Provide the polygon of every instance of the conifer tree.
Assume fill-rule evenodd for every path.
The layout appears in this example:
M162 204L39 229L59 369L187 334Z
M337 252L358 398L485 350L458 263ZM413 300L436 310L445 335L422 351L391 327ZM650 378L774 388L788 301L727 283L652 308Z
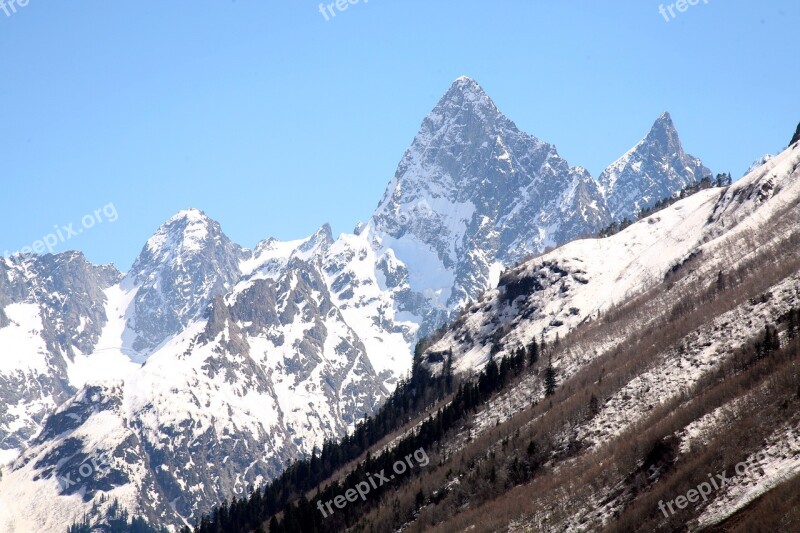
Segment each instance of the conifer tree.
M599 401L594 392L591 396L589 403L589 409L592 416L596 416L599 412L600 410Z
M416 507L420 507L424 504L425 500L424 490L421 487L420 489L416 495L415 499Z
M727 278L723 272L719 270L716 282L716 292L721 292L726 290L728 284L727 282Z
M536 454L537 452L537 446L535 441L531 440L528 445L527 450L527 454L528 456L532 456Z
M452 349L447 351L448 352L443 371L445 379L445 384L446 392L448 393L452 392L453 380L453 358Z
M532 366L538 361L539 355L539 347L534 337L528 348L528 361L530 366Z
M764 332L763 339L756 343L756 353L758 359L762 359L780 349L780 338L777 329L773 326L766 324Z
M279 523L278 522L277 517L273 516L269 524L269 533L280 533L282 530Z
M557 380L556 373L555 369L552 364L552 355L549 359L548 366L546 370L545 379L545 388L546 396L552 396L555 392L557 385Z

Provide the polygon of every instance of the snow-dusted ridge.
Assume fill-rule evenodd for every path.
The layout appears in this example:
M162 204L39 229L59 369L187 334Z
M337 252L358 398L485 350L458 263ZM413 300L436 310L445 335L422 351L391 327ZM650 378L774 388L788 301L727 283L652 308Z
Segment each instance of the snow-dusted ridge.
M496 289L491 290L465 312L445 336L430 348L431 352L453 350L457 368L463 372L471 372L487 363L492 346L491 337L498 328L505 326L513 330L503 343L510 347L525 346L543 334L552 341L557 334L562 337L583 322L597 317L613 306L641 293L662 282L668 273L694 257L727 244L738 235L755 229L767 218L791 206L800 195L800 180L796 179L800 157L800 145L795 145L767 162L728 188L711 188L693 195L632 225L621 232L608 238L596 238L573 241L507 272ZM532 293L524 299L518 299L518 287L529 287Z
M475 479L490 468L499 474L495 489L453 490L453 497L418 509L418 524L439 522L439 530L579 531L632 530L645 518L649 530L662 519L663 530L696 529L722 522L775 488L800 474L794 362L779 356L760 368L737 358L757 356L750 342L764 338L765 324L778 325L783 346L790 342L786 316L800 305L800 278L796 245L800 198L800 144L795 144L731 186L704 190L640 221L610 238L575 241L505 272L498 287L477 300L429 350L431 369L440 370L441 353L451 349L456 368L467 375L484 366L494 350L497 360L544 336L552 347L557 334L563 342L551 352L559 381L556 395L548 402L544 394L542 363L478 409L454 436L445 436L443 470L452 469L457 479ZM670 523L658 509L658 499L670 500L686 493L706 471L716 473L742 459L753 461L752 475L739 477ZM529 441L550 443L544 466L521 485L504 492L502 470L524 460ZM666 438L659 441L675 448L663 459L676 467L666 473L650 461L648 452L667 427ZM457 502L455 517L439 511ZM419 487L442 477L434 474L419 481ZM464 466L463 449L477 466ZM724 289L728 275L741 283ZM739 445L737 437L747 434L753 438ZM693 311L686 300L698 297ZM740 425L745 413L750 425ZM596 392L594 408L588 399Z
M89 264L78 254L0 259L0 349L14 351L0 358L0 393L7 402L0 410L0 461L6 464L0 487L0 530L48 531L65 527L104 497L118 498L127 509L158 524L179 525L232 494L277 475L288 461L310 452L326 438L338 437L378 406L398 380L410 372L413 344L503 279L503 272L524 257L597 231L612 220L603 189L584 168L570 166L551 145L517 129L473 79L460 77L423 122L372 218L356 232L334 238L327 224L307 238L286 242L268 238L250 251L229 240L218 223L196 209L181 211L156 230L127 274ZM655 216L653 221L606 240L576 242L547 256L570 272L567 280L549 266L540 271L550 282L547 305L540 310L543 329L563 331L612 304L595 279L615 278L618 298L641 289L643 279L661 276L667 260L655 247L658 235L668 235L672 261L680 261L697 245L696 220L683 217L689 211L701 213L713 195L705 192ZM107 453L113 457L110 473L90 476L65 493L57 479L74 473L86 460ZM666 172L673 180L657 190L672 194L696 176L680 165ZM482 348L474 348L458 360L462 372L475 371L486 359ZM653 135L662 155L679 146L674 128L667 128L666 141ZM634 256L653 260L636 271L629 259ZM651 193L628 206L633 210L656 198ZM562 282L576 289L564 298L558 291ZM600 254L609 260L585 265L593 254Z

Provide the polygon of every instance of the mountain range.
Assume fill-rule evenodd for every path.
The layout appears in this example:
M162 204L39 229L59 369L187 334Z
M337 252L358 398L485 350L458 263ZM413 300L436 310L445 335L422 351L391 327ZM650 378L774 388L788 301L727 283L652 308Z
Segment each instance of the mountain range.
M486 325L461 332L459 322L487 293L506 285L524 260L574 240L593 236L612 222L636 218L644 210L711 175L699 160L685 153L669 113L658 118L644 139L595 179L583 168L570 166L553 146L517 129L473 79L458 78L422 124L369 222L335 239L328 225L300 241L264 240L251 250L232 242L217 223L195 208L180 212L157 229L126 274L111 266L91 265L80 253L0 258L0 463L5 464L0 489L0 531L59 531L87 516L98 518L115 503L153 524L177 529L224 500L277 477L290 462L353 430L359 420L375 412L412 370L414 349L419 339L441 334L441 326L457 320L437 349L457 351L456 366L465 375L479 371L488 360L491 349L473 341L489 334ZM619 298L645 289L661 277L667 260L682 260L696 241L686 242L652 268L591 259L591 252L564 259L569 266L543 267L542 282L559 290L532 312L562 335L612 306L608 293L569 292L605 275L630 282L613 290ZM595 257L628 256L633 248L594 249ZM650 232L677 232L667 223L651 225ZM494 321L475 311L475 320Z
M452 322L417 347L411 378L402 382L376 414L358 425L353 433L292 466L266 486L246 498L218 507L192 530L197 533L388 531L493 533L542 531L617 532L661 531L748 532L798 531L800 527L800 190L800 143L796 142L733 184L704 182L685 191L677 201L660 203L635 222L606 237L576 240L505 270L498 284L462 310Z

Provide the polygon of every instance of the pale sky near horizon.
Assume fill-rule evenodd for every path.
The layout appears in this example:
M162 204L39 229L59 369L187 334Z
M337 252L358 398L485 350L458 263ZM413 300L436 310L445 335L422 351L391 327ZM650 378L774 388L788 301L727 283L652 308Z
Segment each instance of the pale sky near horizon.
M554 2L523 0L379 0L361 1L326 19L312 0L173 0L169 2L33 1L0 15L0 254L21 248L70 223L79 228L82 217L112 203L117 216L60 243L53 250L79 249L94 263L113 262L126 271L151 233L172 214L192 206L206 211L236 243L251 247L264 238L299 239L329 221L337 235L369 217L423 119L457 77L466 74L479 82L503 112L523 130L555 145L570 164L587 167L594 177L636 143L663 111L670 111L686 148L715 172L730 171L737 179L755 158L785 148L800 119L800 66L796 50L800 1L703 0L670 18L668 1Z

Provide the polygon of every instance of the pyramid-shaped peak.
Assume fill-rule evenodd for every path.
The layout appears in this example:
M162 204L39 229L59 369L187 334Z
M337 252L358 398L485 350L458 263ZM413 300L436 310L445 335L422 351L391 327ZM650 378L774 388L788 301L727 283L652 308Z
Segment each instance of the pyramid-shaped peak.
M474 89L476 88L482 90L480 86L474 79L467 76L461 76L453 82L452 87L461 89L470 88Z
M148 242L148 247L152 250L167 247L178 247L196 250L202 248L205 243L212 242L223 235L219 223L209 217L202 211L193 208L181 211L162 224Z
M668 112L664 112L654 123L647 135L642 141L641 145L657 145L668 151L682 151L681 142L676 128L672 118Z
M651 206L661 199L670 197L685 187L698 182L712 173L699 159L685 152L671 116L668 112L664 112L657 119L646 136L635 146L624 155L609 166L598 179L605 193L607 203L613 218L620 220L625 217L635 218L641 210Z
M141 270L148 270L179 255L194 255L219 246L226 249L233 249L237 248L224 234L219 223L209 217L202 211L198 209L191 208L179 212L163 223L147 241L140 255L133 265L131 272L135 273Z
M657 132L670 131L675 131L675 125L673 120L669 112L664 112L657 118L653 125L651 129L651 133Z
M656 124L662 123L665 124L672 124L672 118L669 112L665 111L659 117L656 122Z
M136 330L136 339L132 345L135 350L150 350L187 325L189 321L201 317L213 297L225 293L241 276L240 263L248 254L224 234L219 224L198 209L187 209L178 213L161 225L147 242L126 276L127 281L137 286L133 320Z
M305 244L301 248L305 250L321 246L326 248L333 244L334 242L331 225L326 223L307 239Z
M332 228L329 223L324 223L318 230L315 234L315 236L318 236L328 241L333 242L333 232Z

